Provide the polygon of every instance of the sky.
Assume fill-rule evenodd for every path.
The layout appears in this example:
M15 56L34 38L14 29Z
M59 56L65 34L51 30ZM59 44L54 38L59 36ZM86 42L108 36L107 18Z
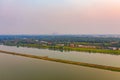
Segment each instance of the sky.
M120 34L120 0L0 0L0 34Z

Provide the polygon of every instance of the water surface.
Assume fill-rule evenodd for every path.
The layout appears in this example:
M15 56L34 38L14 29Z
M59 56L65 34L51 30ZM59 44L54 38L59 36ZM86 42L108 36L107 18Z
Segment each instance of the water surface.
M69 52L63 52L51 50L45 49L30 48L24 47L19 47L19 48L15 46L10 46L0 45L0 50L4 50L14 52L29 54L43 56L49 56L47 57L62 59L75 61L89 63L96 64L105 65L117 67L120 67L120 55L114 55L108 54L96 53L80 52L73 51Z
M37 59L29 58L18 56L8 54L0 53L0 80L120 80L120 73L118 72L114 72L105 70L97 69L86 67L77 66L68 64L53 62L41 60Z

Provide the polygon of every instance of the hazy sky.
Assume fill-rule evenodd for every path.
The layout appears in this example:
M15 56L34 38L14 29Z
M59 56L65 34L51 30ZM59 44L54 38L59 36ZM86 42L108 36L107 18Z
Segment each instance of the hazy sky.
M54 34L52 33L61 34L119 34L120 32L120 0L0 0L0 34Z

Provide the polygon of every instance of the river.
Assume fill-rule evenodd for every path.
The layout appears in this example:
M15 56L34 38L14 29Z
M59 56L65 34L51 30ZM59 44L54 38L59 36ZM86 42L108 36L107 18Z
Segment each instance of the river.
M96 53L80 52L73 51L67 52L53 51L55 50L43 49L32 48L22 47L10 46L0 45L0 50L3 50L12 52L16 52L20 53L29 54L41 56L47 56L51 58L54 58L68 60L82 62L95 64L104 65L118 67L120 67L120 55L114 55L108 54Z
M11 55L8 54L0 53L0 80L120 80L120 72L116 72L105 70L98 69L86 67L79 66L68 64L61 63L48 61L36 59L23 57L19 56ZM52 57L54 57L68 59L74 60L75 57L76 56L73 56L74 58L66 57L68 58L63 57L63 54L67 54L64 56L70 56L68 55L72 54L71 57L72 57L73 54L79 54L77 53L84 55L85 56L80 57L80 59L78 59L79 61L81 58L85 58L87 59L84 54L88 55L92 55L93 57L97 57L93 55L95 54L94 53L92 54L87 53L75 52L65 52L53 51L45 49L42 49L26 48L21 47L17 48L18 47L5 46L1 45L0 48L0 50L17 51L19 51L19 53L23 53L23 52L27 54L43 55L44 56L46 55ZM109 56L118 57L120 56L113 55L101 54L97 53L94 55L104 55L108 57ZM55 56L54 56L47 55L48 54L47 52L51 52L49 54L54 55L57 55ZM84 59L82 60L86 62L87 60L85 61ZM98 58L93 58L96 59L98 60ZM60 56L60 57L58 56L59 54ZM76 55L79 56L81 55ZM112 57L111 59L113 59ZM93 61L95 61L94 59ZM111 62L113 62L112 60ZM103 63L105 63L104 61ZM36 52L37 51L39 52ZM88 57L89 59L89 56Z

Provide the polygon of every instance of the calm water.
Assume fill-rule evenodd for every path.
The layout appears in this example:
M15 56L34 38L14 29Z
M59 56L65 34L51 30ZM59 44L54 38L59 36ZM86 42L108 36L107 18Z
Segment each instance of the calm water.
M103 54L99 53L95 53L79 52L72 51L70 52L66 52L54 51L46 49L40 49L32 48L20 47L18 48L14 46L10 46L0 45L0 50L4 50L14 52L16 52L30 54L43 56L47 56L49 57L63 59L75 61L84 62L97 64L106 65L118 67L120 67L120 55Z
M1 53L0 54L0 80L120 80L120 74L119 72L115 72L104 70L91 68L78 66L67 64L60 63L47 61L41 60L30 58L23 57L19 56L12 55Z

